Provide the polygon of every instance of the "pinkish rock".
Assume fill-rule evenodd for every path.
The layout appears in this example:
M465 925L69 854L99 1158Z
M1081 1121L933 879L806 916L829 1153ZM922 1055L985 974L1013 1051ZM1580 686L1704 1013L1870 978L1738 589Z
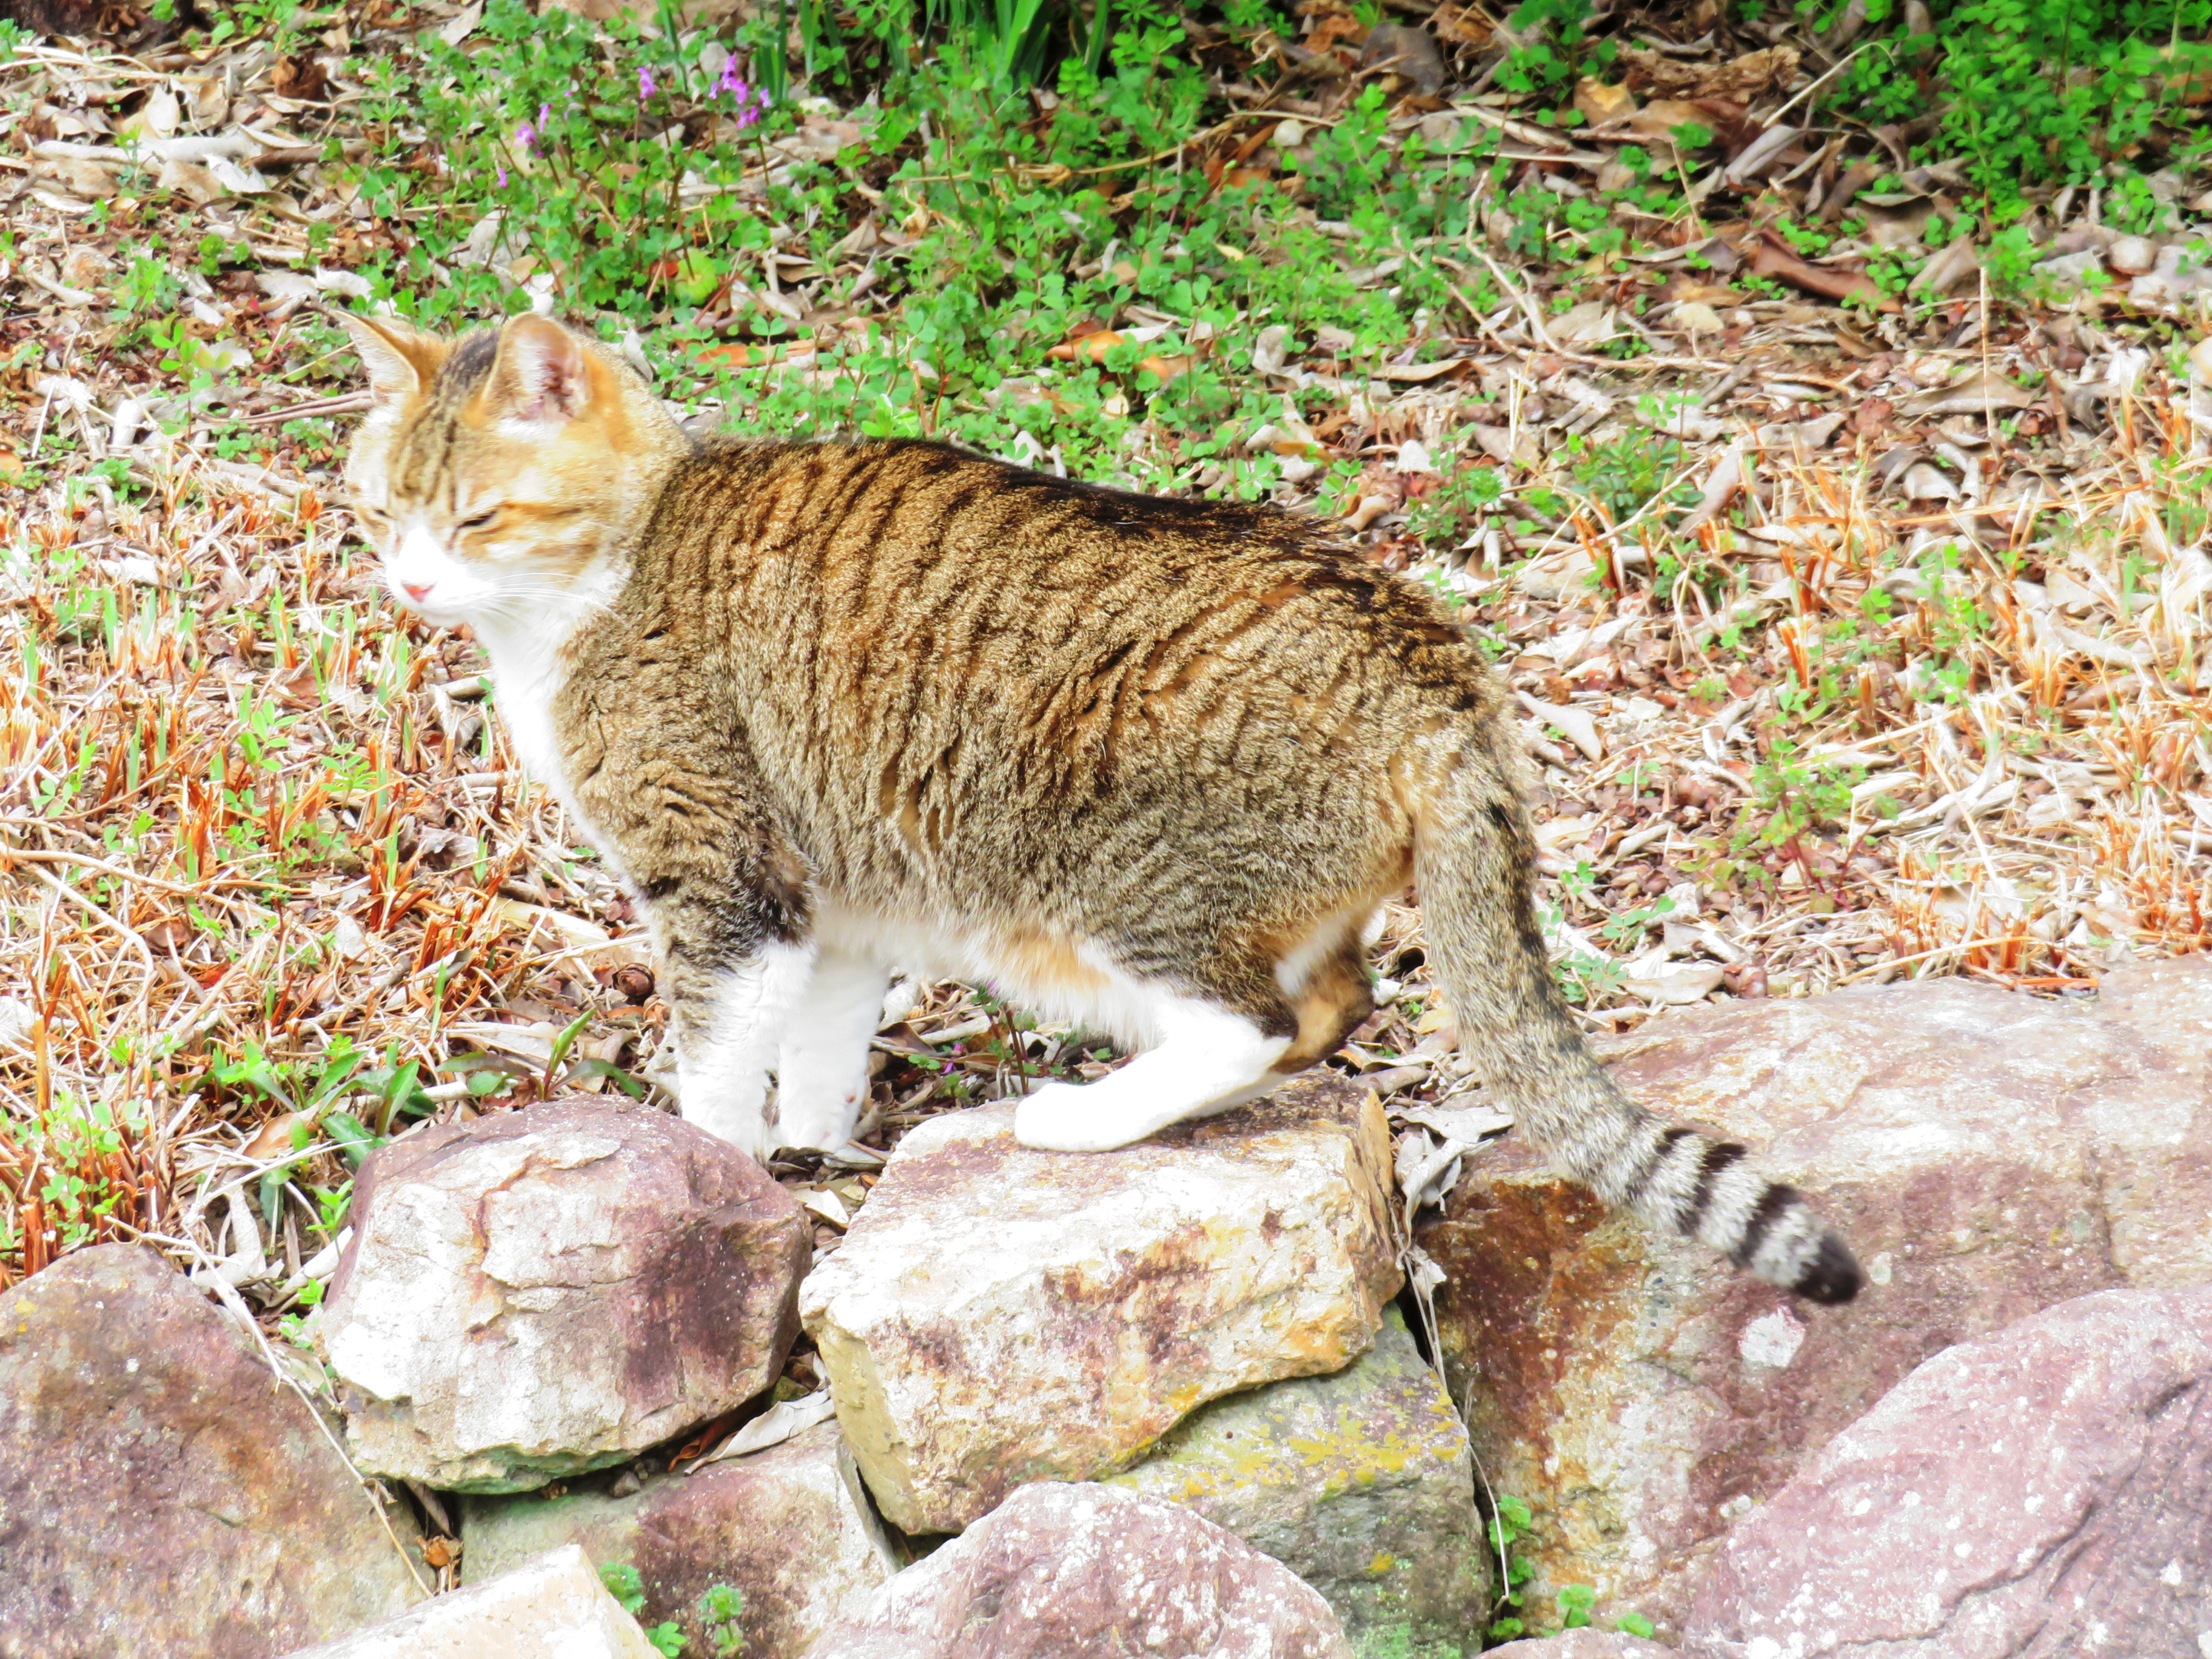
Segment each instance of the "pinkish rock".
M609 1476L591 1477L552 1499L536 1495L470 1497L463 1501L464 1582L471 1584L496 1577L562 1544L580 1544L594 1561L634 1565L645 1598L641 1617L650 1626L672 1620L700 1656L713 1652L698 1607L712 1586L726 1583L743 1594L742 1635L747 1659L799 1659L837 1619L859 1613L897 1565L835 1423L823 1423L779 1445L681 1474L672 1471L647 1477L625 1496L606 1489Z
M402 1507L380 1505L349 1470L307 1401L277 1377L241 1324L209 1303L149 1247L116 1244L82 1250L0 1294L0 1654L17 1659L258 1659L399 1614L428 1593L400 1550L418 1541Z
M1986 1339L1960 1345L1926 1362L1830 1444L1723 1542L1687 1620L1686 1645L1694 1651L1810 1659L2062 1659L2099 1653L2174 1659L2212 1651L2212 1285L2184 1290L2107 1291L2061 1304Z
M988 1516L880 1589L863 1617L834 1628L808 1659L1062 1659L1092 1655L1140 1659L1352 1659L1335 1617L1322 1597L1284 1566L1177 1503L1096 1484L1038 1483L1023 1487Z
M796 1334L797 1285L811 1256L811 1224L795 1201L750 1157L692 1125L651 1109L556 1102L496 1116L418 1130L365 1162L354 1199L354 1237L340 1262L319 1326L319 1341L338 1382L355 1459L365 1469L452 1490L529 1491L557 1477L623 1462L750 1400L774 1382Z
M1598 1623L1632 1609L1668 1632L1677 1626L1701 1563L1733 1518L1783 1486L1800 1465L1927 1357L2055 1304L2097 1290L2212 1280L2212 961L2202 957L2113 971L2098 998L2042 1000L1957 979L1662 1014L1614 1045L1617 1073L1634 1097L1745 1140L1838 1220L1871 1279L1850 1307L1811 1309L1734 1272L1691 1247L1608 1215L1513 1142L1480 1159L1419 1240L1450 1276L1437 1295L1448 1377L1469 1411L1476 1457L1497 1490L1518 1495L1536 1511L1537 1534L1522 1546L1540 1604L1577 1582L1599 1589Z
M1558 1636L1516 1641L1487 1650L1486 1659L1674 1659L1677 1650L1642 1638L1585 1627L1563 1632Z
M1370 1093L1328 1073L1301 1077L1255 1103L1106 1154L1024 1149L1014 1141L1012 1103L937 1116L906 1136L840 1247L810 1274L800 1298L847 1438L885 1518L908 1532L956 1531L1031 1480L1091 1480L1129 1466L1178 1420L1206 1401L1267 1381L1338 1371L1370 1346L1400 1279L1392 1232L1390 1146L1387 1124Z
M519 1565L495 1579L443 1595L396 1620L339 1640L289 1655L289 1659L655 1659L663 1652L609 1591L584 1550L572 1544Z

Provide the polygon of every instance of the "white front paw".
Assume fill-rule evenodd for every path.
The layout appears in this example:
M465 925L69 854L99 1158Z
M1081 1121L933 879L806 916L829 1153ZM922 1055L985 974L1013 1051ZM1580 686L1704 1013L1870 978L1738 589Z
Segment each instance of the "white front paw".
M854 1091L807 1096L779 1091L779 1126L771 1137L780 1146L827 1151L844 1146L850 1139L860 1116L859 1095Z
M724 1140L765 1164L772 1150L769 1143L771 1138L758 1106L747 1107L737 1103L700 1097L695 1102L688 1097L681 1109L684 1120Z

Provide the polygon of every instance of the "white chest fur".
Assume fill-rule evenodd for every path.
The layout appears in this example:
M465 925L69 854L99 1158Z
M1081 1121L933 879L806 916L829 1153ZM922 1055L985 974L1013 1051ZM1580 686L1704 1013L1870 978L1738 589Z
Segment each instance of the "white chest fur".
M570 669L570 643L590 604L555 604L478 624L477 633L490 659L495 706L507 733L511 749L531 779L549 787L565 809L577 831L598 844L601 842L578 805L564 766L554 710Z
M515 756L532 779L547 786L569 805L553 717L553 704L565 678L563 653L556 647L548 649L542 637L528 641L481 629L478 633L490 656L495 702Z

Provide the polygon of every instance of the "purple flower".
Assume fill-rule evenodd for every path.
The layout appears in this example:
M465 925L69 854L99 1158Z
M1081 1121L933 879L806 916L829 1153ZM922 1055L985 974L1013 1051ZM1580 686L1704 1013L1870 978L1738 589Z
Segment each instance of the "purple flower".
M550 103L542 102L538 114L538 124L540 132L544 131L550 123Z
M503 188L507 186L508 180L507 172L503 164L497 164L497 178L499 185Z
M652 96L655 89L654 82L647 67L641 64L639 70L640 97L641 100Z
M525 154L531 152L536 132L532 125L525 122L517 131L516 142Z

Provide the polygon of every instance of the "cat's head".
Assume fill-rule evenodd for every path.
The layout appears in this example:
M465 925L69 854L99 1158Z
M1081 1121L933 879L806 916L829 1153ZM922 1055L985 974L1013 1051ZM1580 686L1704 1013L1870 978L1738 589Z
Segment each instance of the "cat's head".
M344 475L356 516L380 556L383 583L398 604L436 623L526 622L558 606L605 569L605 555L626 540L665 465L686 448L685 438L638 376L611 353L540 315L514 317L499 329L448 341L387 319L340 314L368 368L374 403L348 453Z

